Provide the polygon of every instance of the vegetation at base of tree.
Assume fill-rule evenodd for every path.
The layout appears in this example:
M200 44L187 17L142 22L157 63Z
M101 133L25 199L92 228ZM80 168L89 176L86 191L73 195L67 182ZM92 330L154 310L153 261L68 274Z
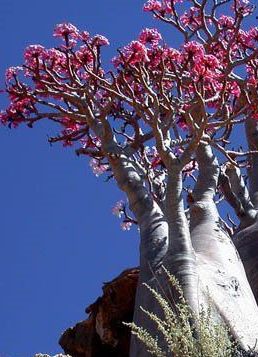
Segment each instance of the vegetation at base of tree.
M212 307L206 309L202 308L199 316L197 317L193 314L183 295L183 292L178 281L164 266L162 269L171 285L171 289L176 291L177 299L177 303L173 304L158 292L146 284L144 284L153 296L161 308L163 314L163 318L141 307L142 312L156 325L157 333L155 337L145 329L133 323L126 323L131 329L133 334L145 345L150 355L158 357L164 357L171 356L172 352L174 357L232 357L257 356L256 352L245 352L234 342L226 325L220 322L215 323L212 314ZM159 341L160 338L166 341L165 348L160 346Z

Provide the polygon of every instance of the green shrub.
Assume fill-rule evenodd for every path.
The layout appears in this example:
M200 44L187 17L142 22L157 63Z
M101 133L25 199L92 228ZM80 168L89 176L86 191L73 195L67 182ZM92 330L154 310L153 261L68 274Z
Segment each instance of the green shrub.
M141 307L141 309L146 316L155 323L157 330L157 336L153 336L143 328L131 323L125 324L130 327L132 332L146 347L148 351L152 356L163 357L171 356L172 352L174 357L235 357L236 349L235 343L231 340L227 327L221 323L215 323L212 317L211 308L206 309L202 308L198 317L194 316L184 298L182 290L176 278L173 276L163 267L163 269L172 287L176 292L178 296L176 304L172 304L168 301L159 293L148 285L145 285L160 306L164 316L161 317ZM160 338L164 340L165 343L160 343Z

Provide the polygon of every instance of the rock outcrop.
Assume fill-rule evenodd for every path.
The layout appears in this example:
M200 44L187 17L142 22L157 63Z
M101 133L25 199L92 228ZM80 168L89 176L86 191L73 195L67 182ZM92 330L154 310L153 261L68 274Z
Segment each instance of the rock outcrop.
M133 317L134 303L139 271L136 267L124 271L116 278L110 282L104 284L103 289L103 296L99 298L85 310L89 315L87 319L78 323L73 327L66 330L60 338L59 343L65 352L73 357L128 357L129 353L130 333L129 329L122 322L131 322Z
M86 309L86 313L89 314L88 318L78 323L73 327L67 329L60 338L59 343L66 354L58 354L52 357L129 357L130 331L122 322L131 322L133 318L134 304L137 283L138 281L139 269L133 268L124 271L116 278L110 282L104 283L103 290L103 295ZM258 356L255 352L251 351L247 352L240 350L236 352L235 357L253 357ZM33 357L51 357L46 354L37 354Z

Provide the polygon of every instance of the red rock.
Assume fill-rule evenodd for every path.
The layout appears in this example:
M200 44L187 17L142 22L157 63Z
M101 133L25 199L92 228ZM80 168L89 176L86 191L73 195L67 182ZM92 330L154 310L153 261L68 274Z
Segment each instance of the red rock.
M134 303L139 271L136 267L124 271L116 278L110 282L104 283L103 289L103 295L87 308L86 311L89 315L87 319L66 330L61 337L59 342L65 353L69 354L73 357L129 357L130 331L122 322L131 322L133 317Z

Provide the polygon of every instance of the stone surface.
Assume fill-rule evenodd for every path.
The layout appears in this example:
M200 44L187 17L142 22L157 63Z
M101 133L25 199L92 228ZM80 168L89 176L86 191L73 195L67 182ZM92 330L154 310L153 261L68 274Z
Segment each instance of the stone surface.
M73 357L128 357L129 353L130 333L128 328L122 322L131 322L133 317L134 302L139 271L136 267L123 271L117 278L103 285L103 295L97 299L97 300L85 310L89 315L87 319L78 323L64 332L59 341L61 346L65 352Z

